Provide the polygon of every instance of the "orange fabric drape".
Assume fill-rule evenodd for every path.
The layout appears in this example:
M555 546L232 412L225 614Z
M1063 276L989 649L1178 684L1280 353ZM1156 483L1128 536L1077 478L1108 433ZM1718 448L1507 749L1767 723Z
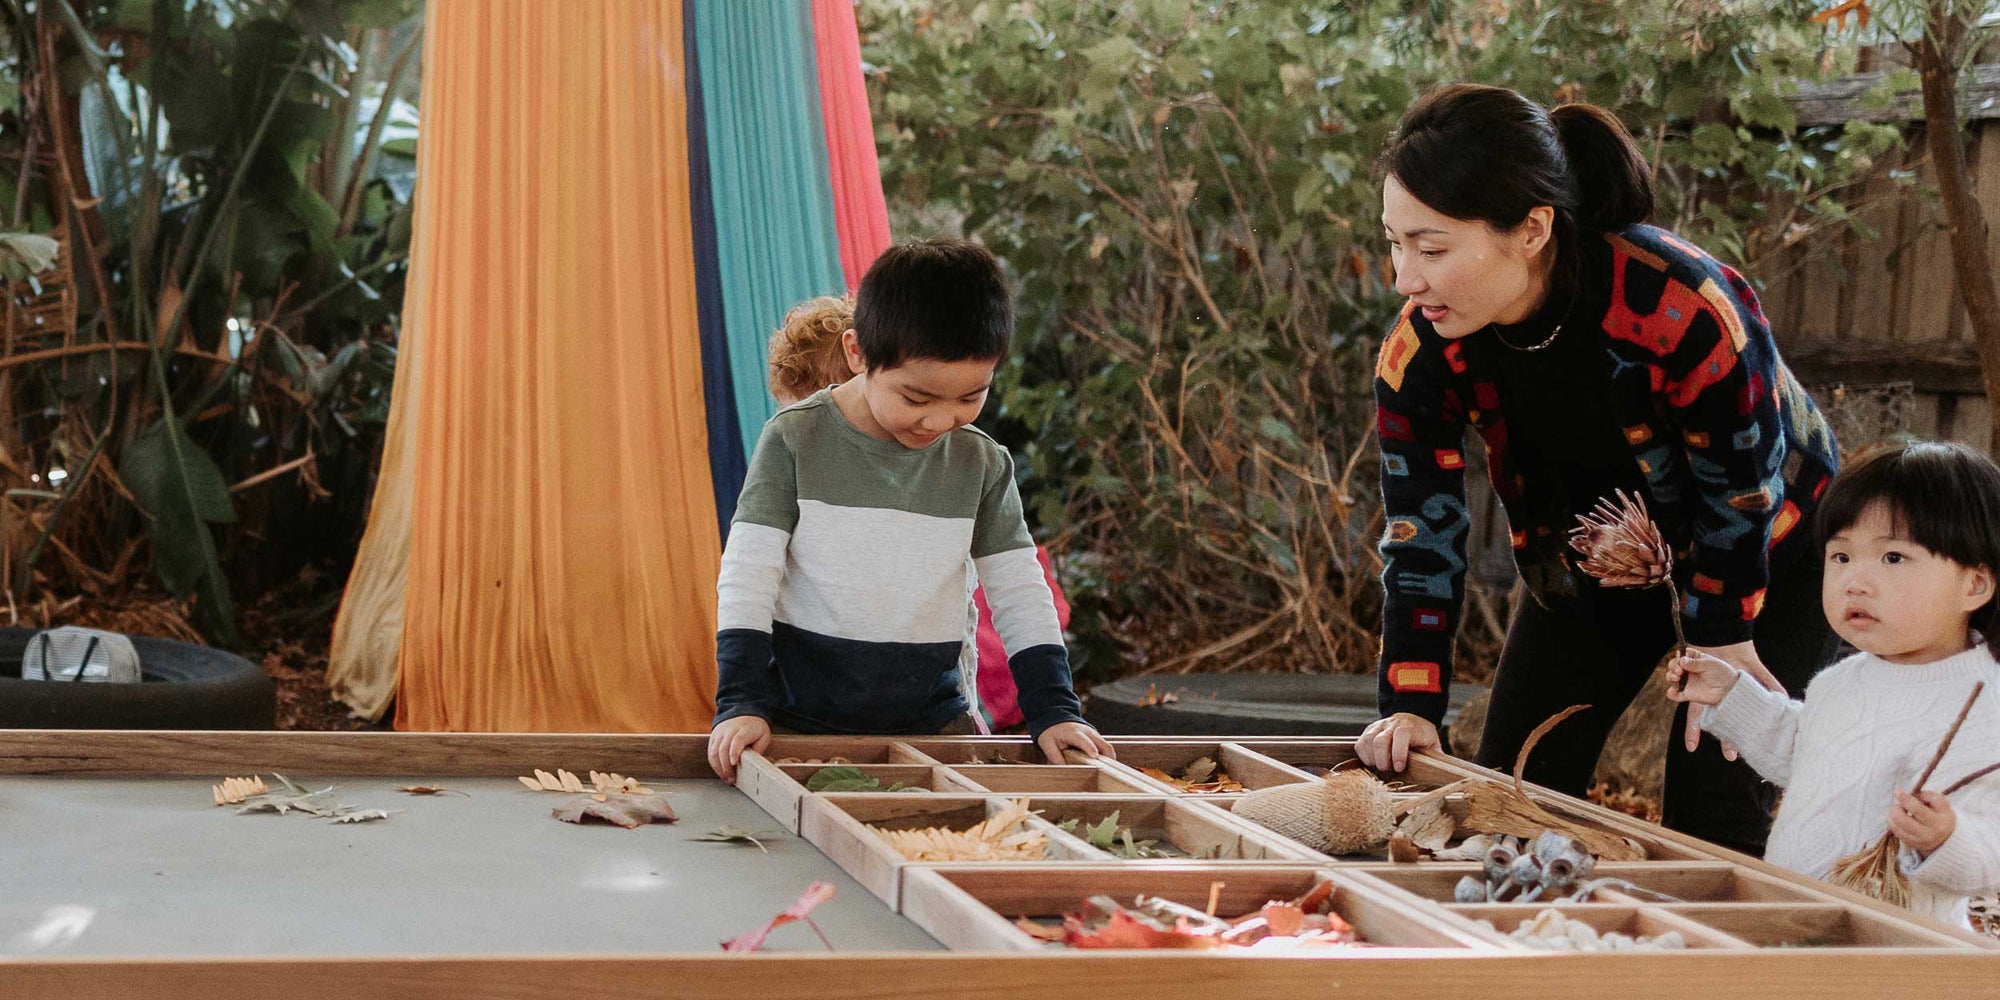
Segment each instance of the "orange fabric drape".
M880 177L872 120L863 73L853 0L813 0L814 45L842 270L849 292L854 292L875 258L891 244L891 232Z
M366 527L335 624L327 673L330 693L358 715L379 722L391 704L396 691L409 557L415 465L417 407L411 402L422 393L424 297L438 251L437 198L426 197L424 176L446 152L439 141L419 143L419 167L408 277L396 347L395 373L383 454ZM430 108L444 75L440 73L426 75L420 105ZM432 31L424 37L423 64L438 65L434 51L439 35Z
M595 0L586 4L434 0L428 6L421 166L429 229L417 235L424 378L416 395L409 558L396 718L399 729L492 731L705 731L712 712L718 538L708 469L688 198L681 6L677 0Z

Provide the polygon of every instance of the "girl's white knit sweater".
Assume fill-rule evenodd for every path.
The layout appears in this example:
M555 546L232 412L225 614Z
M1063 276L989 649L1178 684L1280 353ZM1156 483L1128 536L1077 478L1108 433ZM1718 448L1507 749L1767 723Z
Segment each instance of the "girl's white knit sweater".
M2000 666L1982 645L1928 665L1897 665L1863 652L1822 671L1809 685L1802 703L1741 676L1721 703L1703 713L1703 728L1734 745L1761 775L1786 790L1764 855L1769 862L1817 878L1825 878L1840 857L1871 846L1885 832L1896 789L1910 790L1977 681L1988 684L1925 788L1941 791L1962 776L2000 759ZM1910 908L1956 926L1968 926L1967 896L2000 891L2000 772L1974 782L1950 797L1956 816L1954 833L1937 849L1921 860L1905 846L1901 866L1911 883Z

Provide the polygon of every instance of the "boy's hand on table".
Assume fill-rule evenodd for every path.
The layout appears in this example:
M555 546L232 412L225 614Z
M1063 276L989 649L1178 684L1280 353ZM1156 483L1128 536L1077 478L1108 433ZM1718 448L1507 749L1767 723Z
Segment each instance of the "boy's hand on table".
M1037 744L1051 764L1066 764L1065 750L1073 749L1088 757L1104 757L1116 759L1116 752L1091 726L1077 722L1063 722L1045 729L1037 740Z
M726 720L712 729L707 750L708 761L716 774L727 783L734 784L742 754L746 749L762 753L768 745L772 735L768 720L752 715L741 715Z
M1899 790L1887 818L1888 829L1905 845L1916 851L1919 856L1926 856L1940 847L1948 840L1955 828L1955 813L1944 795L1938 792L1926 790L1914 794Z

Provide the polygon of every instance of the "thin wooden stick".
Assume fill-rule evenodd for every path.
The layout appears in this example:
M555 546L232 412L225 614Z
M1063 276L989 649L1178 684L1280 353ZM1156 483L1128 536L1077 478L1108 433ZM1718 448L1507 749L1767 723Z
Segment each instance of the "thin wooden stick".
M2000 761L1979 769L1961 778L1946 788L1942 794L1948 796L1982 777L2000 770Z
M1938 747L1933 757L1916 782L1912 790L1912 795L1922 790L1926 782L1943 758L1973 706L1985 687L1985 682L1981 681L1977 683Z

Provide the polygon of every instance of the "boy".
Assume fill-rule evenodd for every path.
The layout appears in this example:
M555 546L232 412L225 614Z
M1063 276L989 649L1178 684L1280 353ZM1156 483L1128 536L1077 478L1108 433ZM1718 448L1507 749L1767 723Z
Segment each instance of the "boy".
M1011 338L1013 315L1003 272L989 252L964 240L935 239L891 247L871 266L858 291L854 327L841 337L852 379L780 412L762 430L732 525L720 573L717 711L709 745L709 762L719 776L732 783L744 749L764 749L774 726L814 733L972 733L956 669L964 634L965 561L971 557L1004 641L1031 732L1050 762L1061 763L1065 748L1111 756L1112 749L1081 718L1052 598L1026 528L1008 452L969 424L978 414Z

